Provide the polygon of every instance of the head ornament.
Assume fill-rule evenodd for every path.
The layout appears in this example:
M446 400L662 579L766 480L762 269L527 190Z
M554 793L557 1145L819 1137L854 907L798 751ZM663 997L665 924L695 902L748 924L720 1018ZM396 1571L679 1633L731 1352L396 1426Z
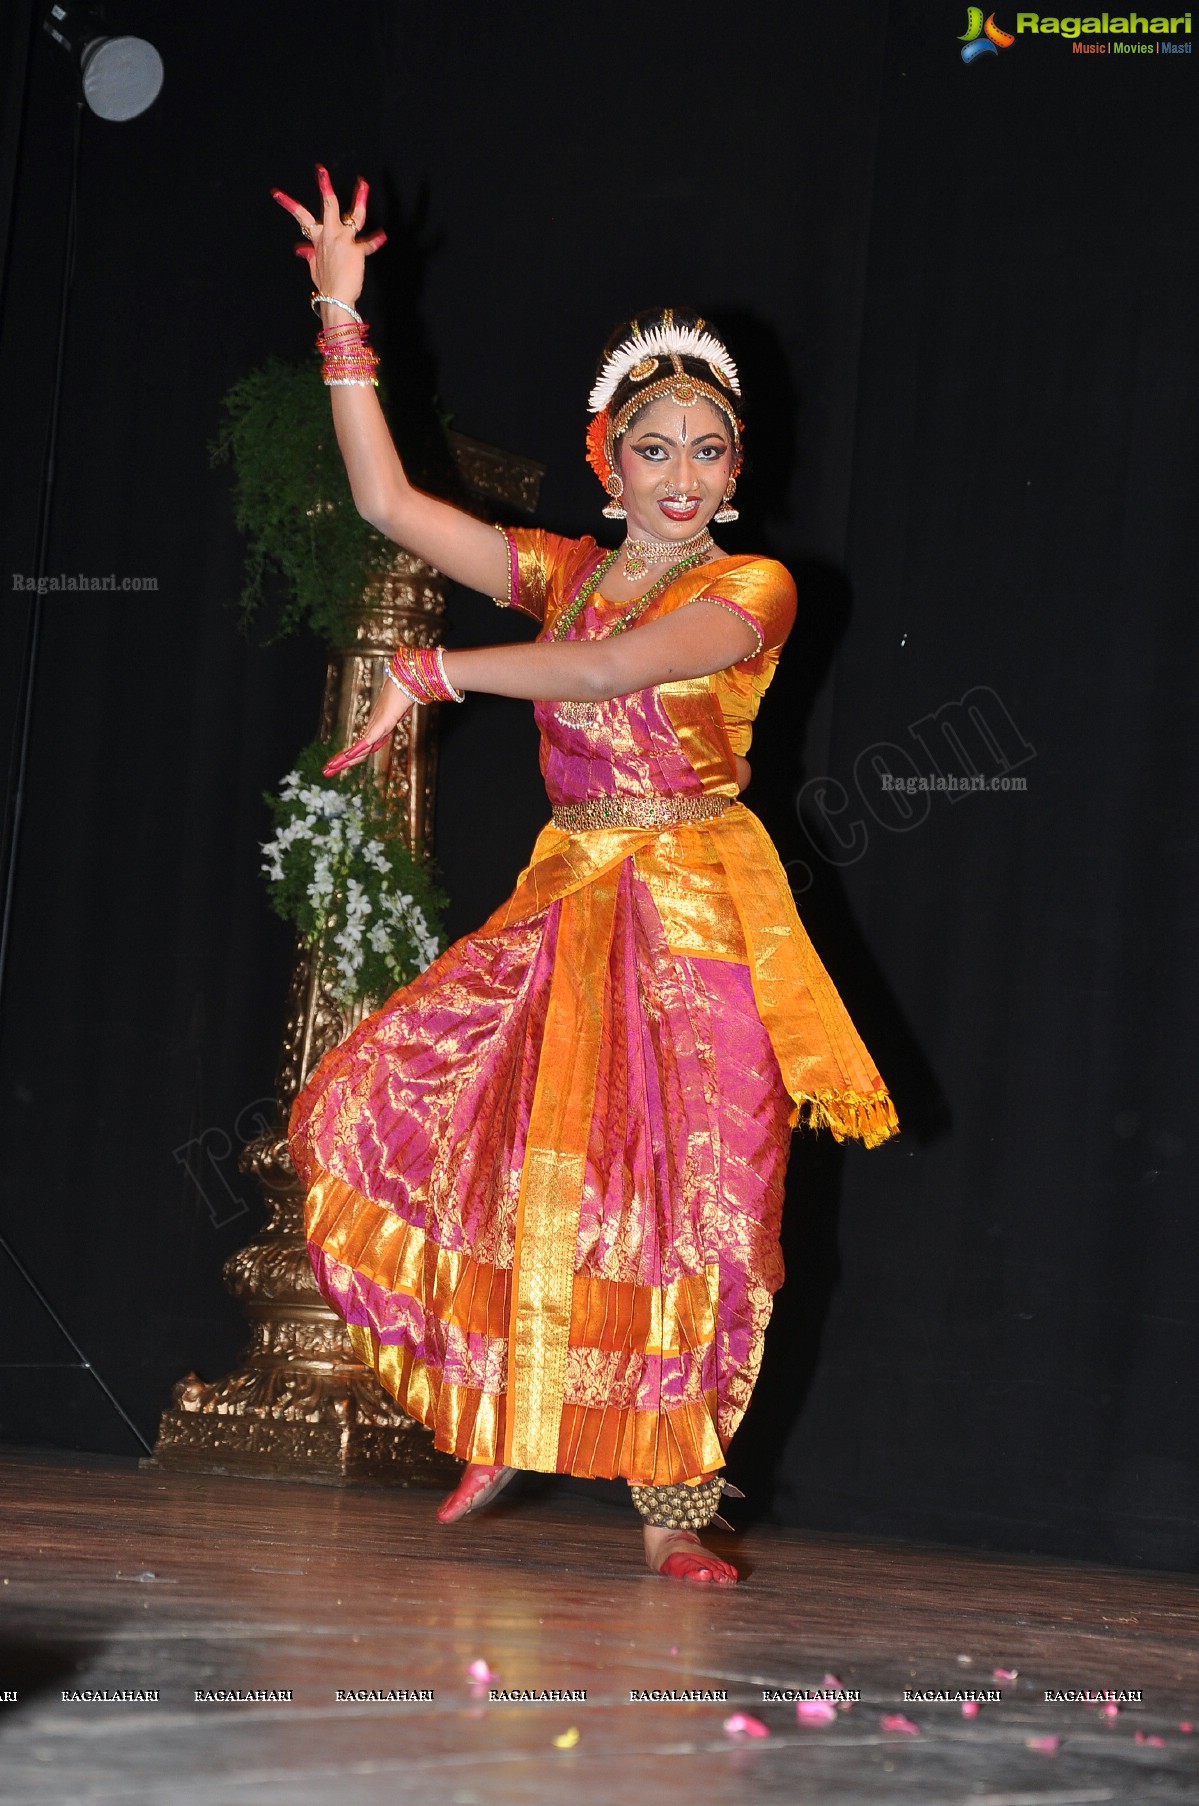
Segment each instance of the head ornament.
M598 413L607 407L622 379L627 376L634 381L642 381L654 374L658 361L687 356L707 363L717 380L739 398L741 393L737 367L723 343L702 325L680 326L669 320L644 332L633 322L633 333L606 358L589 398L589 413Z

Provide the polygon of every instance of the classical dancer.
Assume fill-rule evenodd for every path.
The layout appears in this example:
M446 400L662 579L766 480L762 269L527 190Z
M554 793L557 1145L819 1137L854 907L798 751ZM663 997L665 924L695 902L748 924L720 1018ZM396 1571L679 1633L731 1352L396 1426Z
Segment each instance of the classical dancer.
M739 372L712 324L680 309L631 319L610 341L591 394L587 457L606 489L605 516L626 523L619 546L488 524L410 485L375 394L375 358L357 307L365 260L385 239L365 232L366 183L344 213L323 167L319 214L275 191L303 232L333 419L357 509L378 531L460 583L534 619L535 641L467 649L398 647L361 737L328 764L331 773L366 759L416 702L460 700L468 689L532 701L552 815L508 901L364 1020L313 1071L290 1112L289 1149L306 1192L306 1234L321 1293L345 1319L354 1349L392 1395L467 1466L437 1515L446 1524L482 1507L520 1470L627 1479L653 1572L726 1585L738 1574L697 1536L718 1514L727 1447L750 1401L781 1266L778 1231L788 1150L797 1121L876 1146L899 1127L890 1097L802 926L775 848L742 802L753 721L796 613L795 584L774 559L724 552L708 529L733 521L742 432Z

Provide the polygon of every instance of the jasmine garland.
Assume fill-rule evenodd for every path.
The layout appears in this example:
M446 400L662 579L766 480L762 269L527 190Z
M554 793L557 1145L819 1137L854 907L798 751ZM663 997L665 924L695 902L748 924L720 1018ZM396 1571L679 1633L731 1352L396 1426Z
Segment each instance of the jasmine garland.
M329 994L344 1008L365 1000L380 1001L423 971L446 945L440 912L444 902L423 862L414 857L395 825L395 813L374 773L367 765L330 780L320 775L331 749L318 743L305 748L276 795L264 797L275 819L275 833L263 846L263 871L269 880L272 905L278 914L298 928L308 946L321 948Z

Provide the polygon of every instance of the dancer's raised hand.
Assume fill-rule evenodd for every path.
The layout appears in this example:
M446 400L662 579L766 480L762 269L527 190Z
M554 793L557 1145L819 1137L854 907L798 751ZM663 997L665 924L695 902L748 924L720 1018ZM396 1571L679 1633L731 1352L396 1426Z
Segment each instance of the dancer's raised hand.
M353 305L362 289L365 259L384 243L387 235L381 229L362 237L369 189L364 179L358 178L350 208L343 214L326 168L318 163L316 170L322 206L319 217L281 190L272 190L272 197L296 220L305 238L294 250L308 262L315 291Z

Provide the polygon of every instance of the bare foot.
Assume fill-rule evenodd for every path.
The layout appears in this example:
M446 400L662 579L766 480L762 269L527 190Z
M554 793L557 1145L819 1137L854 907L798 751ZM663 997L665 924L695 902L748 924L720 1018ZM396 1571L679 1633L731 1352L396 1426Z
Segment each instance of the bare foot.
M739 1578L736 1568L704 1548L698 1537L692 1532L662 1528L648 1525L643 1526L646 1560L650 1570L670 1577L717 1585L735 1585Z
M436 1514L440 1522L448 1524L489 1504L510 1481L518 1470L510 1467L473 1464L467 1466L458 1485L440 1504Z

